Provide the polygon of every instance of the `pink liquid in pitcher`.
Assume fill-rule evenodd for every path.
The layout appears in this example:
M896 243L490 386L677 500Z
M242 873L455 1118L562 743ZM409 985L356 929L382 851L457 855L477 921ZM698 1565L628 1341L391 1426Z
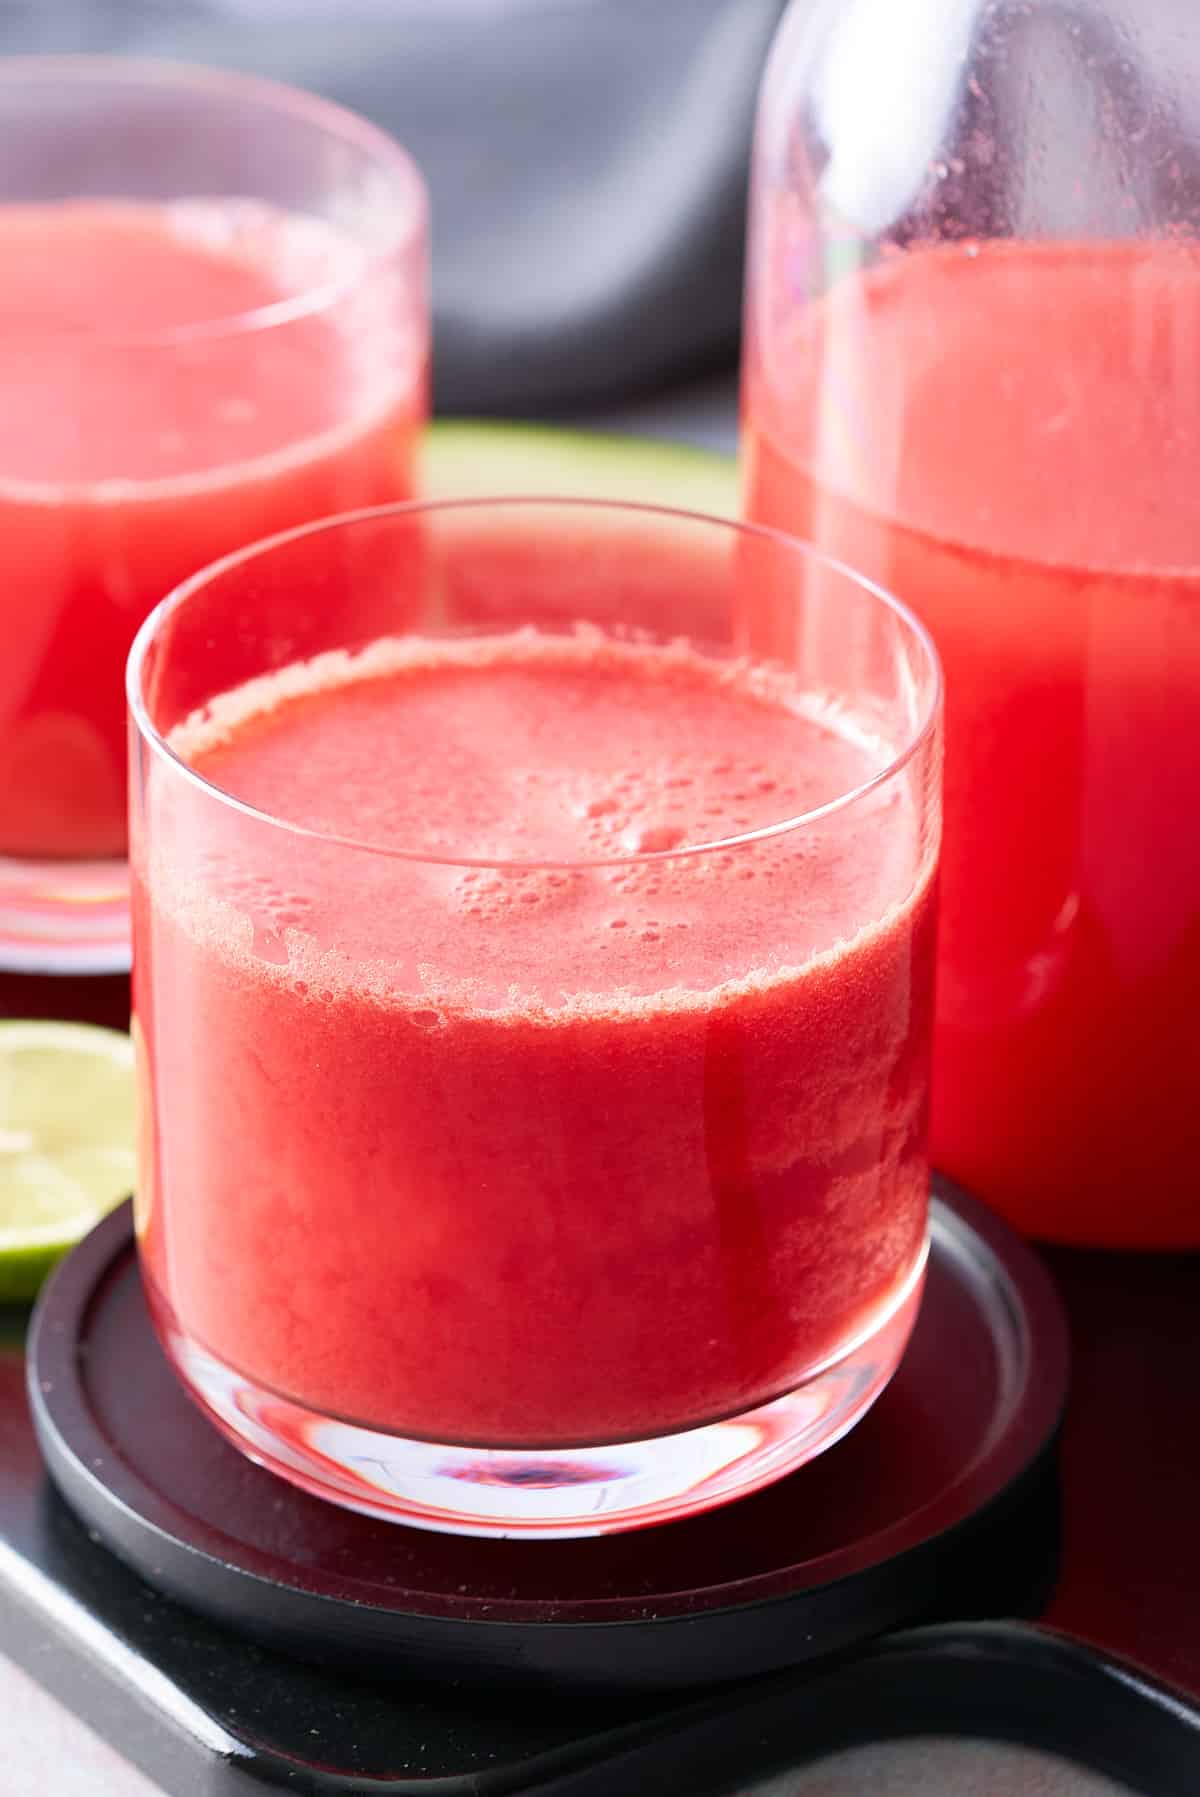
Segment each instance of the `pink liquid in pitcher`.
M798 309L766 361L751 356L744 394L748 516L802 535L893 590L932 630L946 674L946 770L932 1132L934 1160L1035 1235L1132 1247L1200 1243L1196 1169L1200 1129L1200 254L1186 244L998 244L919 249L839 282L820 302Z

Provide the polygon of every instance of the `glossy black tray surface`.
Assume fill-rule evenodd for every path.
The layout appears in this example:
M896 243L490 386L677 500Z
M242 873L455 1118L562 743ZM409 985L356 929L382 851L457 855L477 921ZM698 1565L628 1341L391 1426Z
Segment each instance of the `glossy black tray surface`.
M86 1526L154 1588L261 1642L328 1663L417 1675L660 1691L735 1678L828 1654L889 1627L932 1616L985 1614L1041 1572L1052 1533L1046 1506L1047 1462L1067 1390L1066 1328L1051 1282L1034 1255L980 1206L942 1184L933 1206L930 1274L921 1319L900 1372L869 1416L837 1447L775 1487L691 1521L625 1535L568 1543L480 1541L417 1531L339 1510L283 1484L232 1449L183 1394L154 1338L141 1294L127 1211L110 1216L55 1274L36 1312L29 1343L29 1391L38 1437L54 1479Z

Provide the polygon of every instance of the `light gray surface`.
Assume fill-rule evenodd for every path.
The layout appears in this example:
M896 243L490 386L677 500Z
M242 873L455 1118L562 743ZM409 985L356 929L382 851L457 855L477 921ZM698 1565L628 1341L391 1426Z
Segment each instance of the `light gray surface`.
M3 1739L0 1745L0 1797L116 1797L169 1797L9 1660L0 1655L0 1716L3 1720Z
M810 1768L744 1788L738 1797L1137 1797L1130 1787L1079 1769L1058 1756L1003 1743L919 1737L898 1741L876 1743L833 1755Z

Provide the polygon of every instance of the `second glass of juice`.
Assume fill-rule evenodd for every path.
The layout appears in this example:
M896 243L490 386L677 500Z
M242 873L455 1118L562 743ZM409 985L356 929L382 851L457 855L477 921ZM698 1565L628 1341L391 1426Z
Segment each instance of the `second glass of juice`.
M135 1032L145 1101L137 1214L143 1273L160 1336L187 1388L242 1449L314 1493L377 1515L463 1533L595 1534L686 1515L775 1479L833 1442L868 1408L894 1371L918 1310L926 1248L926 1110L940 793L940 674L928 637L887 595L786 537L695 516L595 503L511 501L386 508L278 537L190 581L146 622L132 653ZM768 588L793 622L788 645L769 662L746 652L751 599Z
M363 121L314 97L236 74L117 59L80 57L0 60L0 575L5 617L0 672L0 965L50 971L115 969L128 964L123 666L145 613L183 578L240 544L337 510L411 496L415 442L427 405L426 202L421 178L401 147Z

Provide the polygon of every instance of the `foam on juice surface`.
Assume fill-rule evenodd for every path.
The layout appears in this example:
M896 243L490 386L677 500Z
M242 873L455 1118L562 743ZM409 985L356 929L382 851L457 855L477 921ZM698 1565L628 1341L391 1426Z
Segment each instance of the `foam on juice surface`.
M888 917L919 883L908 794L901 783L848 810L751 843L702 848L805 816L870 780L890 759L889 745L782 672L704 657L688 647L630 645L586 631L558 638L527 631L466 641L400 639L298 665L225 695L174 731L171 746L211 783L275 818L404 854L401 860L268 829L190 793L160 861L179 891L190 868L194 920L205 900L230 907L205 925L228 937L262 953L263 930L246 938L245 911L276 914L275 960L314 970L325 952L330 975L376 988L493 1008L532 1002L552 1008L586 999L712 992L720 984L800 967ZM267 874L245 874L265 857L273 864Z

